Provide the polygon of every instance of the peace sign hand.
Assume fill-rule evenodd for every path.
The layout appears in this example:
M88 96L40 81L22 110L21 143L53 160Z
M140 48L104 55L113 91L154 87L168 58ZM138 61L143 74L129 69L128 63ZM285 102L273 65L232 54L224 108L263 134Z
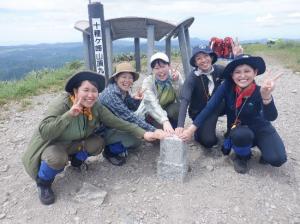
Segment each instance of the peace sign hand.
M234 57L239 56L237 55L243 54L243 49L241 45L240 46L239 41L237 37L235 41L231 41L233 42L231 44Z
M144 91L145 93L146 89L143 90L140 86L140 89L139 87L137 91L133 97L134 99L138 100L142 100L144 97Z
M174 81L178 81L179 79L180 74L178 70L179 64L178 64L175 69L172 68L170 72L171 72L171 77Z
M260 90L261 96L263 100L267 100L267 101L272 99L271 96L272 91L275 89L275 83L277 79L283 75L283 73L276 71L274 77L272 77L271 72L269 69L266 74L266 78L264 80Z
M271 99L271 93L274 89L275 88L275 84L273 80L271 79L267 79L265 80L264 80L260 90L261 96L263 100L267 100Z
M78 98L80 99L75 99L75 103L73 105L70 109L69 112L71 116L75 117L79 115L81 112L82 114L83 108L83 107L81 103L82 103L82 98Z

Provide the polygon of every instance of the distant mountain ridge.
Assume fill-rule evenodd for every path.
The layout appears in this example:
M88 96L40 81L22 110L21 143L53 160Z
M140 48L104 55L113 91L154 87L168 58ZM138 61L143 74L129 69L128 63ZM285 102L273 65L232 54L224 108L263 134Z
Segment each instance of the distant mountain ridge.
M0 80L17 80L23 78L24 75L33 70L39 70L45 68L57 68L63 66L66 62L70 62L76 60L83 60L83 48L81 43L60 43L58 44L45 44L31 45L9 46L4 46L0 47Z
M11 80L17 80L23 78L25 74L26 74L33 70L39 70L45 68L57 68L63 66L65 63L77 60L83 60L84 54L83 44L79 42L77 43L67 43L45 44L29 45L7 46L0 46L0 81ZM132 53L134 52L134 41L132 40L122 39L124 40L118 40L113 42L113 51L114 55ZM209 40L204 40L197 38L190 38L191 47L198 45L207 45ZM155 49L159 51L164 51L165 47L165 41L164 40L155 43ZM247 43L266 43L268 39L257 40L241 41L242 44ZM146 53L147 44L145 40L141 40L140 46L142 53ZM177 39L171 41L172 42L171 46L173 50L179 50L179 44Z

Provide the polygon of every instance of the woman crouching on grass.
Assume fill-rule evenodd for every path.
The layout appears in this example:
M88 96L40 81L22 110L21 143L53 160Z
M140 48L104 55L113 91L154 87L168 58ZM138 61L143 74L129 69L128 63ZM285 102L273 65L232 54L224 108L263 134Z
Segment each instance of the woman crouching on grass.
M223 73L225 80L217 90L203 111L197 115L192 125L188 128L179 136L184 140L190 139L193 134L203 123L208 115L221 103L223 98L225 101L225 112L227 116L227 132L222 149L223 155L228 155L232 148L236 156L234 162L234 169L239 173L246 173L248 169L247 163L251 156L251 148L256 145L261 152L260 162L269 164L278 167L285 163L287 159L284 145L276 130L272 125L270 121L274 121L277 117L277 110L275 106L273 97L271 94L275 87L275 81L278 77L265 79L261 87L257 85L254 80L256 76L264 73L266 68L264 60L260 57L255 57L243 54L239 56L227 65Z
M99 126L104 125L130 133L139 138L144 137L145 140L151 141L162 138L165 136L163 131L146 132L134 124L129 123L116 117L107 109L98 103L98 94L104 89L105 83L104 77L96 73L89 71L83 71L75 74L67 81L65 88L66 92L51 105L50 105L46 115L34 133L22 159L27 173L36 181L40 200L44 204L48 205L54 203L55 199L54 193L51 188L52 183L58 173L62 172L70 160L72 166L76 167L80 167L88 157L98 155L103 150L104 144L104 140L94 132Z

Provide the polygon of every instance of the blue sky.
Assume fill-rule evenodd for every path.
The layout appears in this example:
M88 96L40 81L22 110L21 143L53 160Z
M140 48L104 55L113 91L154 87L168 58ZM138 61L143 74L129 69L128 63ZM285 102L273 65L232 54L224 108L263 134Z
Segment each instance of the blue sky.
M213 36L222 37L228 36L237 37L241 40L245 40L265 38L287 38L300 39L300 4L299 0L247 0L211 0L207 1L197 0L134 0L130 1L118 0L102 0L101 2L104 6L104 15L105 19L109 19L119 17L131 16L148 17L177 23L189 17L194 17L195 21L190 28L190 36L205 39L209 39ZM0 0L0 26L1 30L0 41L0 45L69 42L83 41L81 33L73 28L76 21L88 19L87 10L88 0Z

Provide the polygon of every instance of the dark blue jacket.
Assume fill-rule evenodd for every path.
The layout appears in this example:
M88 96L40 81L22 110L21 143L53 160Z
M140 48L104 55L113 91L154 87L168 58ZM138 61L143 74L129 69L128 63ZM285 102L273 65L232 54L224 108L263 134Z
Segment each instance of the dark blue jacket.
M271 124L270 122L276 119L278 114L273 100L267 105L263 104L260 92L260 86L257 86L253 94L247 100L239 116L239 121L240 119L242 125L248 125L250 129L254 131ZM236 111L235 106L235 100L236 96L234 90L235 84L230 80L225 80L218 88L215 93L211 98L204 109L197 115L193 123L195 126L200 127L209 114L213 112L221 102L223 98L225 101L225 112L227 116L227 127L229 131L235 120L236 116L239 112L242 106ZM244 104L245 99L243 99Z
M197 114L202 111L202 109L206 106L207 102L207 97L205 93L208 88L207 84L204 89L201 81L201 77L194 74L194 72L198 69L194 69L185 80L183 87L181 91L180 104L180 109L178 119L178 127L184 127L184 123L185 121L187 108L189 108L188 111L190 118L194 119ZM214 71L211 73L215 86L212 95L213 95L217 88L223 80L222 74L225 66L213 64Z

